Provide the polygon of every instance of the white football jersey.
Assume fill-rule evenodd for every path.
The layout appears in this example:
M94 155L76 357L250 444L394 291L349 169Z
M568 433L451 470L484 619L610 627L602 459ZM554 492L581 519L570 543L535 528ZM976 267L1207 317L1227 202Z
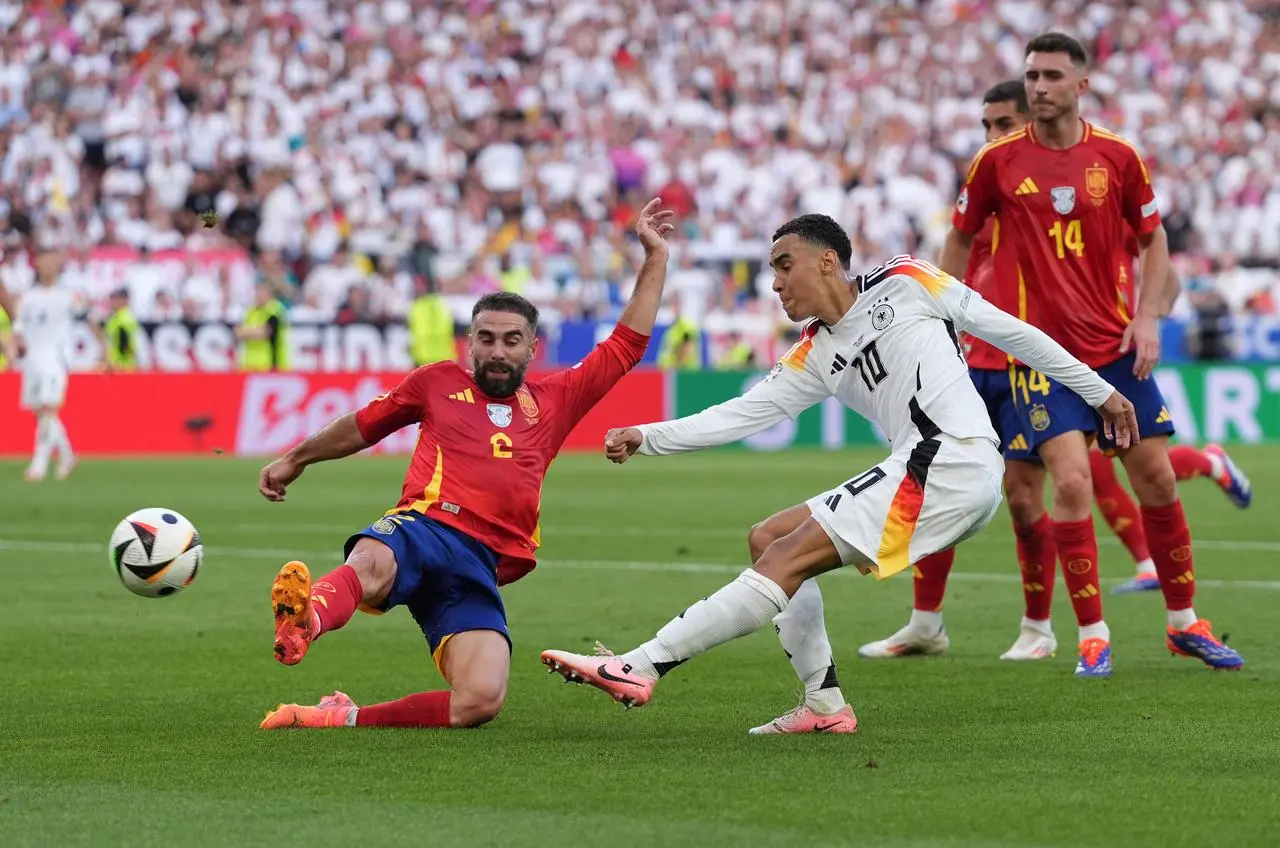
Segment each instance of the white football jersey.
M23 337L26 347L24 362L29 366L45 368L52 367L67 368L72 341L74 326L78 310L73 293L68 289L59 285L49 287L36 285L23 294L18 303L14 330Z
M958 329L983 339L1069 387L1093 406L1101 405L1114 391L1111 385L1037 329L990 305L975 291L928 263L909 256L896 257L864 277L860 294L849 311L834 326L810 321L799 340L765 379L742 396L679 420L639 426L644 438L638 453L664 455L733 442L747 437L832 396L881 428L897 450L943 434L956 439L984 438L1000 446L985 405L972 384L957 336Z

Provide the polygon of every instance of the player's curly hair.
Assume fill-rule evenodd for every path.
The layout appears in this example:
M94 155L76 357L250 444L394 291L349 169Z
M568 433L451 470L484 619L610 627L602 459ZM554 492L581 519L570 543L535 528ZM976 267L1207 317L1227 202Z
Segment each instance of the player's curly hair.
M1013 102L1017 111L1024 114L1030 111L1024 82L1020 79L1014 79L999 83L987 90L983 98L983 104L989 104Z
M1061 32L1048 32L1037 36L1027 43L1024 53L1024 58L1032 53L1065 53L1076 67L1083 69L1089 64L1089 54L1078 39Z
M475 304L472 311L473 323L480 313L488 311L508 312L520 315L526 319L532 329L537 330L539 315L537 308L527 299L517 294L510 292L491 292L480 297Z
M793 234L804 241L817 246L835 251L842 267L847 271L850 267L852 255L852 246L849 237L836 221L827 215L819 214L806 214L793 219L782 225L773 235L773 242L786 235Z

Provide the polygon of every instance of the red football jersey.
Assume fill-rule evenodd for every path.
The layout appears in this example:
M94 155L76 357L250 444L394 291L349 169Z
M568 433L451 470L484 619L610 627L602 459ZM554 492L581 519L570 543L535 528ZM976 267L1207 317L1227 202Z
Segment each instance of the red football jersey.
M511 398L492 398L482 394L471 373L455 363L439 363L416 368L392 391L376 398L355 414L361 436L372 445L405 426L418 423L420 432L405 477L402 495L393 512L415 511L463 531L499 554L499 585L519 579L535 567L541 491L546 472L575 424L642 358L650 338L621 324L577 366L541 379L526 382Z
M993 241L996 234L996 219L992 216L973 240L963 281L996 307L1015 315L1017 310L1017 291L1002 291L996 284L992 256ZM1009 362L1006 353L986 342L968 334L962 334L969 368L988 370L1004 370Z
M955 209L952 222L961 232L978 233L992 214L996 216L999 236L991 253L997 287L1017 290L1017 315L1044 330L1078 358L1095 368L1119 359L1119 343L1131 316L1124 295L1132 276L1132 259L1125 246L1125 230L1144 236L1161 223L1148 172L1135 148L1119 137L1084 122L1083 141L1065 150L1047 148L1037 141L1033 125L986 145L974 158Z

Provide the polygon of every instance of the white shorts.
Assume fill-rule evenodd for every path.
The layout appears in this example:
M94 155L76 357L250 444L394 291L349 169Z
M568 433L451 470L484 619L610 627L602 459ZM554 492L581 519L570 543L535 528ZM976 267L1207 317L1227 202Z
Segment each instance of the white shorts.
M65 368L45 366L29 366L23 371L20 403L20 407L25 410L33 410L43 407L61 407L64 403L69 375Z
M825 529L846 565L854 565L882 580L910 567L923 557L951 547L978 532L992 519L1002 499L1003 460L997 447L989 440L979 438L960 440L943 435L921 442L908 451L897 452L862 474L806 502L817 522Z

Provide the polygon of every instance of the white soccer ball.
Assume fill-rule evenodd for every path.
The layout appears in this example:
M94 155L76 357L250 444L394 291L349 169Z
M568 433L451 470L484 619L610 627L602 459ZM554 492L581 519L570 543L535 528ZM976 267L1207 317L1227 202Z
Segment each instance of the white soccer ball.
M199 535L193 524L175 510L153 507L138 510L125 517L116 527L111 538L109 553L110 560L124 586L136 594L146 597L164 597L177 593L195 579L203 558L203 549Z

